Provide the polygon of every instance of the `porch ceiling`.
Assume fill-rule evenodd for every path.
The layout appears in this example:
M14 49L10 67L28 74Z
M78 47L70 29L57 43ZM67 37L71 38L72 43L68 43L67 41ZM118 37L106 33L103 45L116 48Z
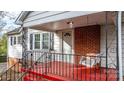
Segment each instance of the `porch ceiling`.
M77 27L79 27L91 25L101 25L105 24L106 13L104 12L98 12L100 13L96 13L83 16L73 18L69 19L62 20L54 22L52 22L44 24L38 25L31 27L30 28L39 30L52 31L60 30L69 29ZM113 14L115 13L111 12L110 13L109 11L107 16L108 24L114 24L114 16ZM73 22L73 27L69 27L71 26L67 23L69 22Z

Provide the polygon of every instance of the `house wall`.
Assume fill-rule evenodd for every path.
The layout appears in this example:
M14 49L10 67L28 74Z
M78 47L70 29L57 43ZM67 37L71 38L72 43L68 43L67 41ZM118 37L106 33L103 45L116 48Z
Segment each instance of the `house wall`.
M74 42L75 46L75 52L76 54L87 55L89 53L94 53L99 54L100 52L100 25L91 25L93 26L88 26L75 28L75 44Z
M108 43L107 41L108 47L107 45L108 49L108 63L109 65L107 66L112 67L116 67L113 65L117 65L116 56L116 33L115 26L113 25L109 25L107 26L108 28L108 34L107 39ZM106 34L104 33L106 33L105 29L105 25L102 25L101 28L101 46L100 44L101 48L101 55L106 56ZM103 68L106 64L105 58L102 63Z
M28 29L27 38L27 50L30 51L30 34L43 34L41 33L45 31L31 29ZM33 50L36 50L34 48L33 46ZM33 38L34 38L34 37L33 36ZM34 44L34 41L33 42Z
M114 63L116 66L116 37L115 26L113 25L109 25L108 28L108 63ZM11 46L10 43L10 36L8 36L8 56L10 60L14 60L18 59L22 57L22 46L17 44L18 45ZM62 52L62 35L61 31L57 31L59 32L55 32L54 37L54 46L55 52L60 52L58 53ZM100 51L101 55L105 56L106 54L106 48L105 44L106 46L105 35L105 25L101 25L101 32L100 47ZM29 49L30 44L29 39L29 35L32 33L42 33L42 31L35 30L32 30L28 31L28 41L27 43L28 47L28 51ZM122 30L122 48L124 45L124 25L123 23ZM122 53L123 58L122 56L123 64L123 69L124 67L124 47L122 50L123 54ZM102 66L104 67L106 65L106 61L104 60L102 60ZM113 65L108 65L113 67L115 66ZM73 46L72 51L75 51L73 50L74 46L73 45L72 48ZM124 73L124 68L123 70L123 75ZM16 36L18 36L17 34ZM75 52L71 52L73 53ZM73 34L73 31L72 32ZM73 39L74 41L74 38Z
M37 25L45 23L52 22L65 19L76 17L85 15L89 14L96 13L96 11L85 11L81 12L83 11L78 11L78 13L75 11L33 11L35 12L31 12L24 21L23 24L24 22L23 26L25 27L29 27L35 25L33 24Z
M13 35L9 35L8 38L8 57L20 59L22 58L22 45L20 44L16 44L11 46L10 42L10 38L13 37L17 37L22 35L20 34L17 34ZM26 49L30 50L30 49L29 46L30 48L30 44L29 40L31 38L29 38L31 33L38 33L36 32L42 33L36 30L29 30L27 33L27 38L28 38L27 42L27 46L28 48Z
M74 54L74 30L72 29L67 29L69 30L64 30L58 31L54 33L54 52L59 53L69 54ZM70 59L68 55L66 55L66 60L63 62L74 63L72 56ZM70 33L71 37L70 35L71 38L65 36L64 38L64 34L66 33ZM57 62L58 61L63 61L62 56L61 54L58 56L60 57L59 60L57 58Z
M20 44L11 45L10 40L11 37L16 37L21 36L21 32L20 34L10 35L8 37L8 67L12 65L17 62L18 62L18 59L22 59L22 45ZM29 52L30 48L30 34L35 33L40 33L41 35L42 31L36 30L28 29L27 36L27 49Z
M66 51L67 50L68 51L67 47L63 50L62 46L63 46L64 43L66 43L70 46L71 50L71 52L68 52L68 54L73 53L74 49L74 43L73 38L74 40L74 33L73 35L74 31L73 29L68 29L70 30L64 30L58 31L54 33L54 48L55 52L61 53ZM68 37L61 36L65 33L67 32L68 34L68 31L71 35L71 36L70 40ZM62 39L63 37L64 39L65 40ZM68 41L68 39L69 39L69 40ZM70 42L69 43L69 41L70 41Z
M20 44L11 45L10 41L11 43L11 37L16 37L16 39L17 41L17 37L21 35L22 34L18 34L16 35L10 35L8 36L8 40L7 45L8 43L8 50L7 48L8 53L7 51L8 55L7 53L8 58L7 67L9 67L13 65L14 64L20 60L17 60L22 58L22 45Z
M10 38L11 40L11 37L16 37L16 38L21 35L22 34L16 34L18 35L14 35L8 36L8 57L15 58L20 58L18 59L22 58L22 45L20 44L11 45L10 41L11 42ZM16 39L16 40L17 40L18 39Z
M116 61L117 63L116 58L116 35L115 26L113 25L109 25L108 28L109 28L108 33L108 48L109 46L108 51L108 63L112 63L117 64ZM104 56L105 54L105 26L101 26L101 54L102 52ZM123 70L123 76L124 74L124 22L122 25L122 65L123 67L122 66ZM104 63L103 65L105 65Z
M124 75L124 22L122 25L122 65L123 67L122 66L123 70L123 77Z

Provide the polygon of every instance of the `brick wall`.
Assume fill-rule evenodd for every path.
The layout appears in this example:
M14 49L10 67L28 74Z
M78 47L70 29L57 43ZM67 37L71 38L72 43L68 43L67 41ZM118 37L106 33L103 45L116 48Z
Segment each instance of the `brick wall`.
M74 49L76 54L86 55L88 53L100 53L100 26L99 25L95 25L93 26L89 26L83 27L75 28L75 40L74 45L75 43L75 49Z

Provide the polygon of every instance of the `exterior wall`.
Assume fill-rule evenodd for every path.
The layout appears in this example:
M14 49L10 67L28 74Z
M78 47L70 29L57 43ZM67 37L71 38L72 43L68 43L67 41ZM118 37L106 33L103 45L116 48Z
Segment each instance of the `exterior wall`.
M56 32L54 35L54 48L55 52L59 52L58 53L62 52L61 47L61 40L62 42L61 33L60 32Z
M78 54L83 55L87 55L88 53L92 53L99 54L100 52L100 25L95 25L91 26L87 26L83 27L75 28L75 44L74 42L75 46L75 53Z
M124 75L124 24L123 22L122 29L122 61L123 65L122 63L123 68L122 66L123 70L123 77Z
M54 46L55 52L61 53L67 50L68 50L66 46L64 50L63 49L63 43L67 43L70 47L71 49L71 53L75 53L72 51L74 51L74 47L73 49L74 45L73 41L74 42L73 40L74 38L73 31L74 33L73 29L68 29L70 30L63 30L55 32L54 37ZM66 36L64 40L61 39L65 37L61 35L64 35L61 33L65 33L68 32L66 33L70 32L71 36L71 39L68 40L68 36L67 38ZM70 54L70 52L66 53L69 54ZM70 42L69 43L69 41L70 41ZM69 44L70 43L72 44Z
M14 35L8 36L8 50L7 48L8 52L7 51L8 55L8 61L7 66L8 68L14 64L19 61L19 59L23 58L22 57L22 45L21 44L17 44L13 45L10 44L11 40L10 41L11 36L14 37L12 36L16 37L16 39L17 41L17 37L21 35L22 34L16 34L18 35ZM19 65L18 64L18 66L19 66Z
M108 63L114 63L116 66L116 37L115 26L113 25L109 25L108 28L109 29L108 32ZM18 45L11 46L10 43L10 35L8 38L8 56L10 60L12 60L10 59L14 60L18 59L22 57L22 46L17 44ZM61 31L59 31L55 33L54 36L54 46L55 52L60 52L58 53L62 52L62 35ZM105 40L105 27L103 24L101 27L101 32L100 47L100 52L104 57L105 55L105 48L106 50L105 43L106 43ZM42 33L42 31L34 30L30 31L28 31L28 44L27 42L28 46L28 50L30 50L29 48L30 44L29 39L29 35L32 33ZM122 39L122 43L123 45L121 46L124 46L124 35L123 37L124 33L124 25L123 23ZM123 69L124 67L124 48L122 49L123 55L122 53L123 59L122 57L123 61ZM105 60L103 60L102 65L103 66L107 65L105 64ZM124 73L124 68L123 70L123 75ZM16 59L11 59L13 58L14 58ZM18 36L17 34L16 36ZM72 51L74 51L73 49ZM11 65L11 62L10 63ZM114 68L114 65L113 66Z
M27 50L30 51L30 34L43 34L41 33L45 31L31 29L28 29L27 38ZM33 50L36 50L34 48L33 46ZM33 42L34 42L34 41L33 40Z
M22 45L20 44L16 44L12 46L10 44L10 38L13 36L17 37L22 35L20 34L16 34L18 35L9 35L8 38L8 57L21 59L22 57ZM30 50L30 34L33 33L42 33L42 31L35 30L29 29L29 31L27 33L27 40L28 38L27 42L27 46L28 48L26 49Z
M107 36L108 40L107 39L108 43L108 64L112 64L108 66L116 67L114 65L114 64L117 65L116 61L117 63L116 58L116 35L115 26L113 25L108 25L108 38ZM100 44L101 48L101 55L105 56L106 54L106 45L105 36L106 38L105 33L105 25L102 25L101 28L101 46ZM106 65L106 61L105 60L102 62L102 66L105 66Z
M17 37L21 35L22 34L17 34L19 35L15 35L8 36L8 57L15 58L20 58L18 59L22 58L22 45L20 44L16 44L12 46L11 46L10 42L12 42L10 40L11 36L13 36Z
M16 63L16 61L17 63L19 59L22 59L22 45L20 44L11 45L10 41L11 43L10 38L12 37L16 37L21 36L21 32L20 34L10 35L8 37L8 67ZM28 38L27 42L27 46L29 48L27 48L29 52L30 48L30 34L33 33L42 33L42 31L35 30L29 29L27 33L27 40Z
M90 14L95 13L97 12L93 11L78 11L78 13L75 11L34 11L36 12L31 12L24 21L24 22L23 26L26 27L31 27L29 26L37 25L45 23L52 22L65 19L76 17Z
M63 55L62 57L61 53L68 54L73 54L74 52L74 30L73 29L69 29L67 30L63 30L55 32L54 37L54 52L56 53L60 53L59 57L60 58L55 61L63 61ZM66 56L66 61L63 62L74 63L73 58L74 57ZM65 36L63 35L67 33L70 33L71 37L70 35L71 38L67 37L69 36L65 37L67 36L63 37ZM72 51L67 51L70 50Z

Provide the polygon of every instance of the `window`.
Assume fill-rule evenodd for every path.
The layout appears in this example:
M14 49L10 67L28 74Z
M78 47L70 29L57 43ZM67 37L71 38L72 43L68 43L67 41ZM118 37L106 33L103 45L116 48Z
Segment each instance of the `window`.
M48 49L49 47L48 48L49 44L49 34L47 33L43 33L42 36L42 49Z
M14 46L16 43L16 37L14 37Z
M13 36L14 37L10 37L10 45L12 46L16 44L17 44L17 38Z
M20 36L18 36L18 44L21 44L22 42L22 37Z
M10 44L12 47L13 43L13 37L10 37Z
M30 34L29 38L30 36L30 42L29 40L30 44L30 50L37 49L48 49L53 50L54 48L54 34L45 33L39 34L41 33L32 33L34 34ZM41 35L42 35L42 36L41 37ZM41 40L42 40L42 41L41 42Z
M35 49L40 49L40 34L35 34L35 38L34 45Z

